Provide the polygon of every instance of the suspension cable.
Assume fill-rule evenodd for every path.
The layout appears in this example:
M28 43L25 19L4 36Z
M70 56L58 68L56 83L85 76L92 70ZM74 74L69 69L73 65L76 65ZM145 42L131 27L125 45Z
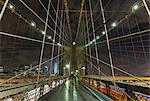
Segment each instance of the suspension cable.
M82 0L80 10L79 21L78 19L77 31L75 39L77 41L78 36L80 28L81 21L82 17L84 4L85 0Z
M2 18L5 11L8 4L9 0L6 0L0 13L0 22Z
M95 41L94 43L95 45L95 49L97 61L97 64L99 64L98 57L98 51L96 43L96 38L94 25L93 16L92 11L91 0L89 0L90 13L90 14L92 25L93 36Z
M124 33L124 35L112 38L109 39L109 41L113 41L125 38L132 36L133 36L144 33L150 32L150 29L147 29L145 30L133 33L127 34L125 35ZM101 44L106 42L106 40L102 40L104 41L97 42L97 44Z
M22 0L18 0L28 9L41 21L45 24L46 22L35 12ZM54 30L48 23L47 27L48 25L48 28L52 30L53 32ZM55 33L59 36L57 37L60 37L58 33ZM61 39L65 41L67 40L63 39Z
M127 17L131 16L133 13L134 12L129 12L129 14L124 16L123 18L119 19L118 24L117 22L118 25L123 22L126 18ZM99 29L102 25L99 25L96 29L95 31ZM114 28L110 28L109 30L108 28L108 32L109 32ZM90 34L90 37L93 33L92 31ZM108 21L106 20L111 18L112 17L108 18L104 21ZM137 2L140 3L142 2ZM105 11L104 10L104 12L105 12ZM99 15L98 14L98 16L99 16Z
M94 24L96 22L101 14L97 14L99 15L94 19ZM107 4L106 5L105 10L107 8L111 1L112 0L109 0ZM99 3L99 2L98 0L93 10L94 11L98 5ZM98 29L100 29L98 28L102 26L101 25L99 26L96 28L95 27L95 31ZM88 28L90 31L90 29L92 26L91 24ZM89 23L90 19L90 17L88 20ZM85 13L88 12L87 9ZM85 26L84 29L86 28ZM91 32L90 35L92 34ZM111 17L110 16L110 18L111 18ZM108 19L109 19L109 18L108 17Z
M88 22L87 13L85 13L86 25L87 38L88 40L87 39L88 44L90 42L89 33L88 25L89 27ZM91 52L91 48L89 46L88 50L90 55L90 59L92 63ZM88 70L92 71L92 65L90 65L90 69Z
M0 35L3 35L12 37L25 40L36 42L41 43L43 42L40 40L35 39L22 36L8 33L4 32L0 32ZM48 42L44 42L44 43L49 45L53 45L53 43ZM55 44L55 46L60 46L56 44ZM63 46L62 45L62 47L63 47Z
M59 4L60 0L58 0L57 5L57 9L55 23L56 21L54 32L53 41L54 39L55 41L57 27L58 16ZM54 52L55 48L54 45L54 40L53 42L52 50L51 57L52 59L53 57ZM49 71L49 78L51 75L51 70L53 62L54 61L51 61Z
M148 58L146 54L146 51L144 47L144 43L142 39L142 35L140 33L139 36L140 34L140 39L142 46L142 48L146 62L147 64L148 62ZM138 22L136 15L135 16L135 22L139 32L140 32L140 28Z
M132 77L148 85L149 85L149 83L142 80L138 78L132 74L119 68L120 67L113 66L113 68L119 71ZM100 62L110 67L111 65L108 63L100 59L99 60ZM91 56L91 57L96 60L97 59L93 56ZM89 54L86 55L90 56Z
M114 84L115 84L115 80L114 82L115 77L113 65L113 61L111 52L110 45L109 41L107 28L105 16L102 2L103 1L99 0L100 2L100 6L102 15L103 21L105 32L106 37L107 45L109 56L109 63L110 61L112 75Z
M63 23L63 13L64 15L63 11L61 11L60 26L61 31L58 33L60 33L60 37L61 36L63 32L62 33L63 29L62 31ZM61 47L59 45L58 50L58 54L61 54ZM59 38L59 42L62 46L61 39L61 38ZM62 3L62 8L63 10L63 1ZM60 60L59 56L58 59L59 60ZM59 67L62 67L60 65L59 65ZM58 71L60 72L60 70ZM63 58L62 57L62 59L63 59ZM59 74L60 74L61 73L59 73ZM60 69L60 68L59 68L59 69Z
M72 41L72 35L71 28L69 15L68 10L68 5L67 0L64 0L65 9L67 21L69 33L70 37L70 41Z
M124 91L121 92L123 93L128 97L129 97L131 101L135 101L131 96ZM102 75L109 79L109 77L107 77L107 76L104 72L100 71ZM92 63L87 59L86 60L91 64L97 69L97 66ZM114 85L119 88L121 88L117 85ZM110 82L114 83L114 82L110 80Z
M150 11L147 4L145 0L142 0L146 10L150 18Z
M36 65L31 68L20 73L10 78L9 78L6 80L0 83L0 85L5 84L3 83L9 82L9 81L14 79L23 74L29 72L34 69L38 68L39 64ZM55 58L49 59L41 63L41 65L42 65L54 59L58 58L58 57L63 55L65 53L63 53L59 55L54 57Z
M40 76L41 65L43 58L43 54L45 43L44 45L45 39L47 32L48 21L49 19L47 18L49 18L48 14L49 16L50 4L51 0L49 0L47 14L46 19L45 23L46 21L44 31L45 35L44 33L42 44L40 57L39 64L38 72L37 81L38 83Z
M62 30L58 25L58 23L57 25L56 23L52 16L51 15L50 13L49 15L50 17L54 24L55 24L56 24L57 27L62 34L64 35L64 31L63 33ZM47 10L45 6L44 5L41 0L38 0L39 2L42 6L47 13ZM52 1L51 4L54 10L55 11L55 8L53 6ZM58 17L58 21L61 22L59 18L59 15ZM61 38L60 36L59 38ZM57 12L55 12L55 13L56 13ZM67 41L68 41L68 40L67 39Z

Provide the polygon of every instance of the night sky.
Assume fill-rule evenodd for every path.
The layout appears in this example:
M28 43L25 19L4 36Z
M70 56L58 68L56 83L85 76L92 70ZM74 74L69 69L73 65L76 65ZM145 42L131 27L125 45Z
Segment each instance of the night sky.
M109 39L115 38L121 36L146 30L150 29L150 20L141 0L102 0L103 5L106 19L107 29L112 29L108 33ZM150 53L150 31L143 33L124 38L110 41L111 50L112 54L113 62L114 66L118 67L131 73L137 75L150 75L150 57L149 59ZM0 65L4 66L5 70L14 70L17 66L31 64L36 65L39 61L40 51L41 47L41 43L33 42L3 35L0 35ZM43 36L39 30L44 30L44 24L30 11L18 0L10 0L10 2L15 8L15 12L12 11L8 7L5 12L1 22L0 23L0 31L31 38L41 40ZM81 3L82 0L67 0L69 12L69 21L71 28L71 38L69 34L69 29L66 16L65 7L62 0L60 0L59 9L60 9L58 15L61 19L61 11L63 11L63 31L65 31L63 38L68 41L61 40L65 46L69 46L74 41L77 34L77 30L80 11ZM79 35L76 41L77 45L82 47L88 40L87 37L87 33L82 33L83 29L87 29L85 26L85 19L86 13L89 20L89 26L90 40L93 40L92 26L90 16L89 0L85 0L84 7L83 5L83 10L79 32ZM96 36L101 36L103 31L104 31L103 24L100 8L98 0L91 0L91 2L93 13L94 24L95 32ZM108 50L107 51L106 37L102 36L97 42L99 58L109 63ZM46 12L39 2L38 0L22 0L31 8L45 21L46 16ZM51 53L52 45L45 45L44 53L43 57L43 61L48 59L51 57ZM56 20L56 16L53 6L56 10L58 0L52 0L53 7L50 7L50 14L54 20ZM101 69L104 73L111 74L109 68L100 62L99 65L102 69ZM14 13L16 12L24 18L31 23L33 20L36 24L36 28L27 23ZM48 28L47 32L47 36L51 36L53 39L54 32ZM48 23L54 30L55 24L50 17ZM95 46L94 44L90 46L92 50L92 56L96 57L95 50ZM132 11L132 7L137 4L139 6L137 11ZM48 0L41 0L47 9L48 4ZM54 56L56 56L58 51L58 47L55 47ZM113 22L117 22L117 26L114 28L111 26ZM59 43L59 38L57 34L55 41ZM46 37L46 41L51 43L53 42ZM115 71L117 75L122 75L122 73ZM147 0L147 3L150 9L150 1ZM90 60L95 64L96 64L96 60ZM3 2L0 2L0 9L2 6ZM58 26L56 32L60 33ZM60 22L58 19L58 25L60 27ZM118 22L123 19L119 25Z

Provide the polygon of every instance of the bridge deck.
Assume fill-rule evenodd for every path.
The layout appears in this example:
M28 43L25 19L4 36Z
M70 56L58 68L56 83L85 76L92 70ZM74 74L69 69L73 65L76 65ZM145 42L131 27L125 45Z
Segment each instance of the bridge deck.
M46 95L39 99L39 101L98 101L98 99L88 92L89 91L84 88L84 87L77 83L75 84L74 82L67 80L69 81L66 81L63 85L56 88L50 92L46 94Z

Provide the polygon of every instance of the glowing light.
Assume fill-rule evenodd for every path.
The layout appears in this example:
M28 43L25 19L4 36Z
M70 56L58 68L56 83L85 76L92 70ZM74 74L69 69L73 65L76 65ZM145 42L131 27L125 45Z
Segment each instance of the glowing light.
M94 38L92 42L96 42L96 40Z
M55 42L54 38L52 41Z
M53 37L49 36L48 35L48 39L51 39Z
M96 39L100 39L99 35L98 37L97 35Z
M11 4L9 4L9 8L12 9L15 7Z
M66 64L66 68L70 68L70 65L68 64Z
M111 27L112 25L112 27L116 27L117 25L115 21L114 23L112 23Z
M76 45L76 42L71 43L74 45Z
M43 30L42 32L43 36L45 33Z
M77 73L80 71L76 70L76 74Z
M132 8L134 10L136 10L140 7L138 5L134 5Z
M83 69L87 69L84 67L80 68Z
M59 46L61 46L61 44L59 43L56 44Z
M105 35L105 31L103 31L102 34Z
M33 22L31 22L31 26L35 27L36 24Z
M91 40L90 44L94 43L92 42Z

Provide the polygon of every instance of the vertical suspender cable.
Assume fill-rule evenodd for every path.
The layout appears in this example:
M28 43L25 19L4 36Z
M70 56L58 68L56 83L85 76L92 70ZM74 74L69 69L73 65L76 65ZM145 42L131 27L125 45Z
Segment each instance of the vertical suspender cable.
M42 6L47 13L47 10L45 6L44 5L41 0L38 0L39 2ZM49 14L49 15L51 19L54 23L55 25L56 23L52 16ZM61 32L63 36L64 34L62 31L62 30L58 25L57 23L57 27ZM60 21L59 16L58 18L59 23ZM51 2L51 4L53 8L53 4ZM55 8L54 10L55 14L56 14ZM67 39L66 42L68 41ZM59 38L60 38L60 37L59 36Z
M87 35L88 39L88 43L90 43L89 34L88 23L87 12L85 13L86 23ZM91 48L89 46L88 50L89 48L90 59L92 63L91 51ZM92 73L92 65L90 63L90 67L89 69ZM90 75L90 72L89 73Z
M56 20L54 32L53 40L53 44L52 49L51 58L53 58L54 51L55 47L54 48L56 34L57 26L58 13L59 7L59 1L61 0L58 0L57 7ZM53 59L50 64L49 72L49 76L51 76L51 70L53 62Z
M122 52L121 48L122 49L121 45L121 41L119 40L118 39L119 43L118 41L119 45L119 49L120 59L121 66L123 64L123 60L122 62L123 58ZM117 33L119 33L118 28L117 26Z
M93 36L95 41L94 40L95 48L96 56L97 60L97 64L99 64L98 57L98 51L96 43L96 38L94 24L92 11L91 0L89 0L90 13L90 14L92 25ZM100 75L100 72L99 73Z
M49 13L50 5L51 0L49 0L48 9L47 13L45 26L43 39L42 44L40 56L39 66L38 70L37 83L36 88L35 99L37 100L38 99L38 95L36 95L38 90L37 89L40 77L40 72L43 58L43 54L45 42L46 35L48 23L48 21L49 15L48 17Z
M124 45L126 54L126 57L125 58L127 59L123 59L126 60L128 66L129 64L129 60L127 58L129 58L128 52L127 49L126 40L123 41ZM121 26L121 31L124 36L125 34L124 29L122 24Z
M86 67L87 72L88 76L90 72L88 65L87 67L86 59L85 62L87 69ZM86 33L86 29L82 29L85 31L83 31L85 39L86 38L87 39ZM87 57L88 52L88 48L85 48L85 54L86 52L85 57ZM88 40L86 40L84 42L84 47L87 43L88 45ZM86 26L86 20L84 17L84 26ZM84 16L85 17L85 13Z
M146 51L144 47L144 43L142 37L142 36L143 35L139 34L141 45L142 43L142 47L143 53L147 64L148 62L148 58L146 54ZM138 22L136 15L135 16L135 22L139 32L140 32L140 28Z
M42 60L43 56L44 47L45 43L44 45L45 41L46 35L48 23L48 20L49 16L48 18L49 13L50 5L51 0L49 0L48 8L47 13L45 26L44 33L45 33L43 37L42 45L40 57L39 66L38 70L37 83L39 81L40 73Z
M67 21L69 34L70 40L72 43L72 35L71 28L69 15L68 10L69 12L68 7L68 5L67 0L64 0L65 9Z
M130 40L131 38L131 44L133 49L133 53L135 62L135 66L138 66L138 63L136 59L137 59L136 56L135 51L135 47L133 41L133 37L131 36ZM129 34L133 33L131 31L129 19L127 16L127 25L129 32Z
M63 32L62 31L63 19L63 1L62 4L62 8L60 21L60 36L61 36ZM62 46L58 46L58 54L62 53L61 52L61 47ZM62 45L61 40L61 38L59 38L59 41L60 45ZM60 75L60 70L61 68L59 68L59 73ZM58 59L59 60L60 60L59 56ZM60 65L58 66L60 67Z
M75 41L77 41L80 28L80 26L82 18L83 8L85 0L82 0L81 6L80 9L80 13L78 22L77 29L77 33L75 39ZM83 27L83 29L84 29L84 28Z
M115 77L114 70L112 56L110 46L108 35L107 27L106 22L104 11L103 5L102 4L102 0L98 0L100 1L100 6L103 20L104 28L106 37L107 45L109 56L109 60L110 62L112 75L113 79L113 83L115 84L115 79L114 81Z

